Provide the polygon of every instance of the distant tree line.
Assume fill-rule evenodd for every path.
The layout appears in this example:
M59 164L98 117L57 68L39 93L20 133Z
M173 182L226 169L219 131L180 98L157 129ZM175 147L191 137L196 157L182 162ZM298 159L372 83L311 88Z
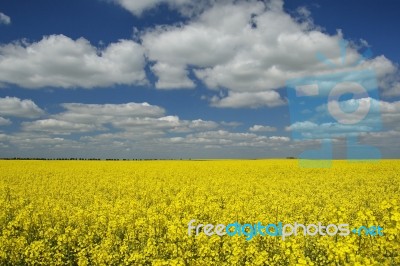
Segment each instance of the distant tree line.
M191 159L193 158L164 158L160 159L152 158L129 158L131 159L125 158L120 159L116 158L51 158L31 157L9 157L5 158L0 158L0 160L39 160L50 161L61 160L66 161L64 160L77 161L155 161L160 160L158 161L169 160L193 160ZM286 157L286 159L298 159L295 157L289 156L291 157ZM193 159L194 161L201 161L204 159Z
M124 159L110 158L61 158L50 158L30 157L25 158L23 157L11 157L7 158L0 158L0 160L44 160L48 161L61 160L82 161L142 161L161 160L191 160L191 158L185 159L179 158L181 159L171 159L173 158L167 159L158 159L152 158L154 159L148 158L141 159L135 158L130 159L122 158Z

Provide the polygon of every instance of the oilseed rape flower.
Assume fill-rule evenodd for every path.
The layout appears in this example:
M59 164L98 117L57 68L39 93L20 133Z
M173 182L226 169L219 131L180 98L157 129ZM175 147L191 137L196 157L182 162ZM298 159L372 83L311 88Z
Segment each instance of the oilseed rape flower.
M358 162L334 161L332 168L317 169L299 168L297 160L243 160L183 161L0 161L0 265L400 265L400 160L382 160L378 162ZM234 222L242 224L272 223L295 224L349 224L349 230L364 228L361 232L347 235L292 235L285 238L267 235L255 234L247 239L242 235L224 235L188 234L188 224L194 218L197 224L227 225ZM382 235L365 234L370 228L383 228Z

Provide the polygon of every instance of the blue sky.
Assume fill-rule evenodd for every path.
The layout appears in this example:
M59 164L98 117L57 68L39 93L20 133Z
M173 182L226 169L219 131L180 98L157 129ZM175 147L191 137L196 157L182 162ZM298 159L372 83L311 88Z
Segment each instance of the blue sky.
M0 3L0 157L69 157L164 158L251 158L298 156L301 152L318 147L323 139L332 139L335 157L346 157L346 137L357 136L362 143L378 147L383 157L400 157L397 139L400 135L400 73L398 68L400 39L397 29L400 21L396 12L400 4L395 1L345 1L222 1L163 0L141 1L134 0L34 1L5 0ZM338 84L344 80L369 84L367 79L354 76L362 69L371 69L376 86L366 89L370 93L352 101L349 97L341 99L349 109L371 104L360 98L370 99L373 107L367 116L344 128L341 123L323 116L327 95L316 98L316 106L291 105L287 93L286 84L292 80L308 77L329 77L337 73L348 73L331 81ZM338 65L331 69L316 59L316 53L321 53ZM344 40L348 42L346 58L343 65L339 42ZM354 66L365 50L371 50L373 55ZM377 120L384 125L377 131ZM309 115L294 116L292 112Z

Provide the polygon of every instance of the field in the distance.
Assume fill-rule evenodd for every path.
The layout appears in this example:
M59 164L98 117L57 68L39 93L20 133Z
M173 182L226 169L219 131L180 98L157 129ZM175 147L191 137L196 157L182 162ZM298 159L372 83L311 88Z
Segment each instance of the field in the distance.
M223 160L219 161L120 161L116 162L96 161L0 161L0 265L280 265L400 265L400 160L383 160L377 163L348 163L344 161L335 161L332 168L320 169L299 168L297 160ZM351 227L379 225L384 228L384 236L360 236L353 234L345 237L315 236L292 236L283 241L278 237L256 236L250 242L239 236L188 236L188 222L195 218L197 223L228 224L237 221L241 223L274 222L294 223L299 222L306 224L321 222L325 224L349 223Z

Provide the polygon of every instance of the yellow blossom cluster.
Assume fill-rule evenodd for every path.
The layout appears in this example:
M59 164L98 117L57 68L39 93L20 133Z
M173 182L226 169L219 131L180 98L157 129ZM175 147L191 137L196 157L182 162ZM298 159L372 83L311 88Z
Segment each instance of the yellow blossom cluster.
M0 265L400 265L400 160L382 160L376 163L335 161L331 168L300 168L297 160L218 160L214 161L0 161ZM347 236L291 236L284 240L278 237L258 235L248 242L243 236L188 235L188 222L193 219L202 224L257 223L315 223L332 224L349 223L350 229L362 226L379 226L383 228L383 236L376 236L351 234Z

